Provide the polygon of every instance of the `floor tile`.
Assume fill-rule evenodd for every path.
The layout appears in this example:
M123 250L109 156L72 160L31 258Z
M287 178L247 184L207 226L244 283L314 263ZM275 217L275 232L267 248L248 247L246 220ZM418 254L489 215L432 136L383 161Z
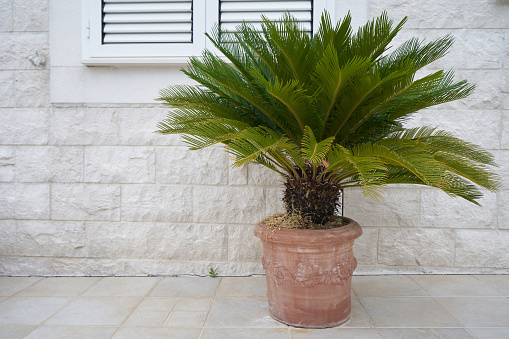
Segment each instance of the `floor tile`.
M51 277L49 278L44 278L33 285L19 292L16 296L32 296L55 297L70 297L77 296L101 279L97 277Z
M27 325L38 325L69 303L70 299L66 298L38 298L16 297L11 297L11 298L0 303L0 324Z
M0 296L11 296L42 279L43 278L37 277L0 277Z
M344 328L340 326L339 327L324 329L304 329L290 328L290 339L299 339L303 338L310 339L335 339L339 338L358 339L372 339L381 337L379 332L375 329Z
M383 338L388 339L407 339L411 338L426 339L474 339L474 337L464 329L460 328L404 328L400 329L392 328L380 328L379 331Z
M169 315L166 321L163 326L166 327L175 327L196 328L201 328L204 324L207 317L207 312L198 312L176 311L172 311Z
M144 296L148 294L152 288L156 285L159 280L157 277L107 277L102 279L84 293L83 296L121 296L125 297L138 296Z
M344 324L340 327L347 328L367 328L374 327L373 323L364 308L360 302L357 298L352 298L351 305L351 316L349 320Z
M508 296L509 296L509 274L507 275L479 275L473 276L476 278L486 283L503 295Z
M205 323L205 327L229 327L233 328L237 327L256 328L269 328L286 327L286 326L274 320L269 314L267 300L263 298L222 298L214 301L209 313L208 317Z
M110 338L115 332L118 328L116 327L91 327L77 326L73 327L63 326L41 326L36 329L27 336L26 339L39 339L43 338L60 339L106 339Z
M0 326L0 338L19 339L23 338L33 330L37 327L35 326L18 326L8 325L6 326Z
M247 339L288 339L289 335L288 333L288 329L284 328L205 328L202 333L200 339L240 339L238 338Z
M145 298L130 316L124 324L124 326L131 326L154 327L161 327L178 300L177 298Z
M134 338L145 339L149 338L152 339L199 339L201 331L201 329L195 328L155 328L133 327L126 328L121 328L112 338L119 339L136 339Z
M353 276L352 287L357 297L380 297L403 296L427 296L427 294L411 279L407 276Z
M509 299L504 297L435 297L434 299L446 310L454 317L465 327L509 327Z
M501 296L498 292L487 284L471 276L465 275L446 275L448 276L440 275L415 275L411 278L426 291L430 296Z
M119 326L129 315L140 301L140 298L134 297L80 297L48 320L45 324L50 325L63 325L74 326L78 325L91 326Z
M149 295L153 297L180 297L201 298L214 297L219 284L221 280L220 278L198 277L168 277L162 279L155 287Z
M212 298L179 298L174 308L175 311L201 311L208 312L212 304L213 300Z
M505 327L507 328L468 328L468 331L474 335L477 339L505 339L509 338L509 327Z
M256 277L223 277L216 293L216 297L256 297L254 296L267 297L267 291L266 276L258 276Z
M425 297L394 297L390 298L358 298L376 327L460 327L459 323L448 314L436 303L431 298Z

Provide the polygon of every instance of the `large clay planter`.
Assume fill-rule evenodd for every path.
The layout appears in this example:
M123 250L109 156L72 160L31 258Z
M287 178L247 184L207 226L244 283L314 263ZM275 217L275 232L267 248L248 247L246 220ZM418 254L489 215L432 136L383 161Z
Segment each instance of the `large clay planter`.
M358 223L348 218L342 219L349 224L334 229L324 230L308 230L282 229L273 233L263 224L259 223L255 229L255 235L261 239L263 244L263 264L266 274L268 294L268 303L271 316L282 323L298 327L316 328L333 327L345 322L349 319L351 310L351 277L357 264L356 260L353 255L353 241L363 233Z

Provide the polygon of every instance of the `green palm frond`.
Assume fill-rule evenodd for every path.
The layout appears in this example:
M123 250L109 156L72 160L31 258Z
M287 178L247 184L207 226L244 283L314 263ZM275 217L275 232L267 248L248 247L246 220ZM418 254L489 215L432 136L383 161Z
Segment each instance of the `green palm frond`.
M406 18L396 24L384 13L353 32L350 13L335 24L325 11L313 36L301 29L298 22L287 13L279 21L270 21L263 16L261 32L245 22L234 31L225 31L217 26L206 35L222 56L205 50L200 57L192 57L183 73L196 82L195 86L172 86L160 91L160 100L172 108L167 118L158 124L159 134L182 133L186 142L195 150L219 143L235 158L234 167L256 162L276 171L287 179L287 196L310 191L309 187L328 187L332 190L360 186L368 196L378 197L381 189L388 184L415 184L436 187L453 196L457 196L476 203L482 195L478 187L496 191L501 182L491 168L495 165L493 156L478 146L431 127L408 129L403 124L414 113L429 107L468 97L476 87L465 80L457 81L452 71L423 72L423 67L446 55L454 42L450 35L428 42L413 37L392 50L390 45L405 23ZM286 200L294 202L308 199L300 196ZM336 202L332 201L327 210L333 211ZM321 208L315 201L311 205Z

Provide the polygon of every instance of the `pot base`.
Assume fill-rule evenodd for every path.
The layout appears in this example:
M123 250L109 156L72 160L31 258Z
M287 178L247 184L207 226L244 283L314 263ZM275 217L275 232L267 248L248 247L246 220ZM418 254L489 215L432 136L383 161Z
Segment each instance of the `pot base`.
M300 328L319 329L331 328L336 327L342 325L349 321L351 317L350 318L350 314L347 319L331 325L323 326L306 326L299 324L295 324L283 321L283 320L277 318L271 314L270 315L271 317L278 322L279 322L285 325L291 326L296 328Z

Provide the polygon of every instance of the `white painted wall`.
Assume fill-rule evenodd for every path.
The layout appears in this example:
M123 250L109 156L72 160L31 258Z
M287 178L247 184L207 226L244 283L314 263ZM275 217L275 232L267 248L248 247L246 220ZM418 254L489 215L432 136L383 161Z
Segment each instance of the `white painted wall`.
M159 89L171 84L190 83L174 66L156 66L86 67L81 62L81 2L58 0L0 0L0 165L0 275L104 275L207 274L209 267L218 267L220 275L243 275L263 272L261 265L261 246L252 233L254 224L260 219L281 209L279 177L258 166L240 169L230 169L226 154L218 147L191 153L176 136L164 137L152 133L157 122L164 118L166 110L153 101ZM431 68L454 68L458 77L478 84L478 90L468 99L424 111L416 115L411 123L438 126L491 150L499 160L504 186L499 193L485 195L482 208L448 197L437 190L405 186L388 188L383 203L367 200L356 190L346 191L345 214L363 225L364 235L356 242L355 253L359 262L358 273L441 272L445 273L509 271L509 255L506 250L509 239L509 185L509 19L509 2L497 0L434 0L425 2L414 0L336 0L336 15L341 18L350 8L356 26L386 10L396 20L408 15L409 19L400 41L411 36L435 38L452 32L457 41L450 54ZM49 60L45 65L34 67L27 59L36 49Z

